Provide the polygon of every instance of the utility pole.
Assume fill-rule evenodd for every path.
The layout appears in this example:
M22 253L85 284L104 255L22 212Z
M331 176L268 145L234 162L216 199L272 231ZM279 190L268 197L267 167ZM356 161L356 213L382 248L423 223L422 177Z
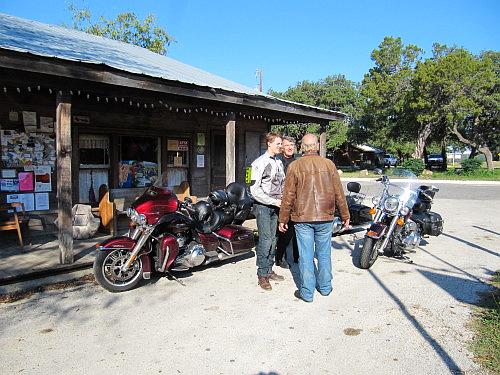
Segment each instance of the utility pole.
M259 92L262 92L263 88L263 70L259 68L257 69L256 70L255 75L258 82L258 88Z

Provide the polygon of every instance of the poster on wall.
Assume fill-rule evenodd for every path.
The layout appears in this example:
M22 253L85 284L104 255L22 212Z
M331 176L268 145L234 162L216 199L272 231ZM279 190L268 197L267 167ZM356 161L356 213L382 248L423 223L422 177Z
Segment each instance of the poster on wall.
M204 155L197 155L197 167L202 168L204 167Z
M40 210L49 210L49 197L48 193L36 193L35 196L35 208L37 211Z
M34 176L33 172L20 172L18 173L19 187L19 191L33 191L34 189Z
M12 130L1 130L0 133L2 147L1 148L1 158L5 168L32 166L30 165L55 165L56 158L55 145L55 139L53 134L34 133L30 134L26 133L22 133Z
M26 132L30 133L35 132L37 131L37 127L36 112L26 111L22 111L23 123Z
M15 192L19 191L19 181L16 179L2 179L4 178L0 179L0 191Z
M203 133L197 133L197 146L205 146L205 134Z
M1 173L1 177L6 178L16 178L16 170L14 169L2 169Z
M24 207L25 211L34 211L35 207L34 202L34 194L32 193L30 194L9 194L6 199L7 203L20 202L24 204ZM21 211L21 207L17 207L17 211Z
M51 175L51 166L37 166L34 168L35 176L35 192L49 192L52 190Z
M156 182L158 175L158 164L153 162L130 160L125 160L120 162L119 179L119 187L124 188L129 188L149 186Z
M39 131L45 133L53 133L54 131L54 119L51 117L45 117L41 116L40 119L40 127Z

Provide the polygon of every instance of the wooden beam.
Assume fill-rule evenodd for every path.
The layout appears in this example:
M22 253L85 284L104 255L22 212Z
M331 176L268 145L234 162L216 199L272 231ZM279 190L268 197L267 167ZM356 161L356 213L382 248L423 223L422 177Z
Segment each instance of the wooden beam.
M235 132L236 124L235 117L234 115L229 118L229 120L226 125L226 186L235 181L236 171L236 153L235 142L236 136Z
M326 132L323 131L320 135L320 156L325 157L326 157Z
M57 93L56 104L56 139L57 161L57 187L58 209L58 234L61 264L70 264L74 262L73 245L72 220L72 150L71 127L71 100L69 96L61 93Z
M257 93L254 95L246 93L238 93L222 89L218 89L163 79L159 77L150 77L143 75L130 73L103 65L68 61L53 58L29 55L22 53L11 51L0 50L0 67L49 75L101 83L112 85L156 92L164 94L170 94L225 103L233 104L278 112L277 118L281 112L288 114L291 119L296 118L305 122L318 122L340 120L345 119L345 114L338 112L289 102Z

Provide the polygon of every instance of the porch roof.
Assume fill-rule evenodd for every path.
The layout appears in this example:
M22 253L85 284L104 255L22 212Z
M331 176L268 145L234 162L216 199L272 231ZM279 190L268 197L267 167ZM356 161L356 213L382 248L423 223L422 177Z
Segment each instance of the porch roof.
M43 69L33 64L26 64L22 69L55 75L70 76L71 72L65 68L57 69L57 64L74 62L82 63L82 67L90 67L94 74L84 75L84 79L117 84L125 86L145 88L144 84L135 85L130 82L148 77L162 80L156 83L154 91L165 91L158 88L158 84L165 86L183 86L188 90L181 91L177 90L171 93L261 108L319 120L323 122L333 120L342 120L346 115L339 112L279 99L245 86L183 63L169 57L157 54L140 47L75 30L24 19L0 13L0 50L12 51L25 55L37 56L50 59L53 63L52 67L47 66ZM115 72L120 70L119 83L116 76L107 82L102 74L95 74L97 72ZM11 67L16 65L12 61L0 59L0 66ZM124 80L122 71L131 74ZM189 91L199 91L194 96Z

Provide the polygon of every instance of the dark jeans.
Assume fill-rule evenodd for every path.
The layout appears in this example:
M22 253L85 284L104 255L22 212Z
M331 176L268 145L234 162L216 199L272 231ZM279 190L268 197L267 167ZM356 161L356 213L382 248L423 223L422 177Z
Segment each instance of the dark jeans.
M256 248L256 254L257 276L268 276L272 271L272 267L274 263L276 240L276 232L278 219L279 209L275 207L258 204L254 204L254 212L256 217L258 232L258 242Z
M293 222L289 221L288 224L288 230L284 233L278 231L278 236L276 250L276 262L282 262L284 255L286 260L290 265L293 262L297 263L299 256L297 243L295 233ZM289 259L289 257L286 251L287 247L290 243L292 241L293 253L293 259Z

